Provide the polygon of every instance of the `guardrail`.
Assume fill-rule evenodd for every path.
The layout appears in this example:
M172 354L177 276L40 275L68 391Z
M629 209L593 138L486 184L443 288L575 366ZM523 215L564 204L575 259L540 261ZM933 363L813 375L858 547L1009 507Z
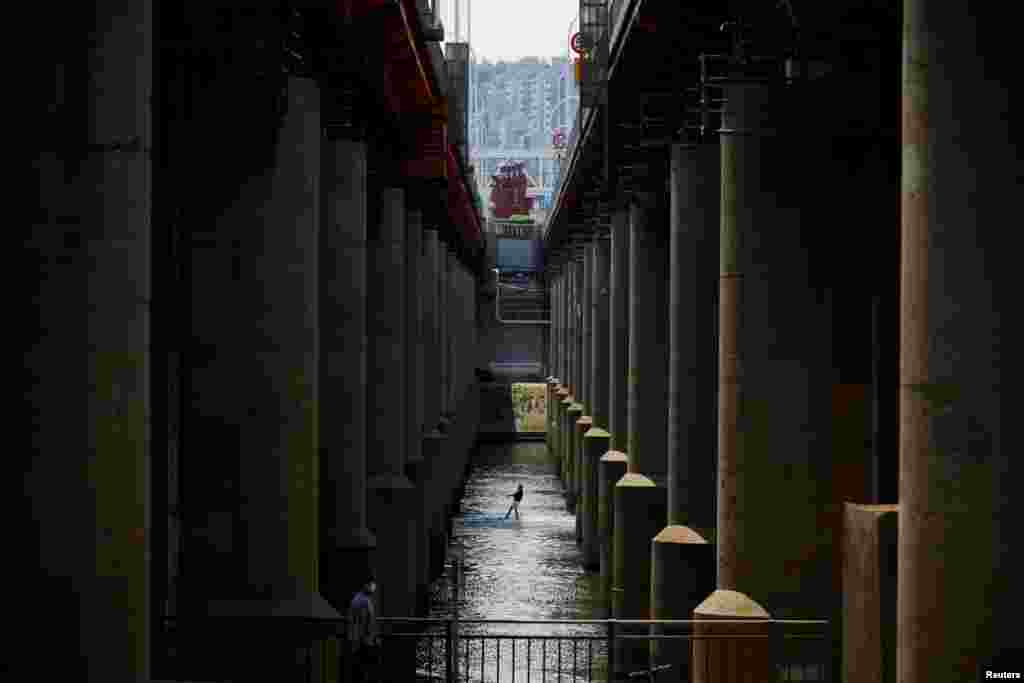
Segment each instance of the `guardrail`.
M690 681L697 666L703 669L698 680L716 683L709 675L718 662L729 661L735 666L755 648L768 653L769 681L832 683L833 642L827 620L770 620L763 631L723 634L720 627L751 622L639 620L468 620L425 618L380 618L380 647L368 658L367 651L353 652L348 643L346 620L283 618L209 618L201 625L192 621L193 661L174 666L174 650L181 657L182 625L170 618L162 642L166 647L158 676L164 680L243 681L255 673L263 680L316 683L328 680L355 681L357 670L370 675L370 681L441 681L448 683L566 682L581 683L641 680ZM710 624L718 633L705 632ZM220 652L220 662L210 658Z

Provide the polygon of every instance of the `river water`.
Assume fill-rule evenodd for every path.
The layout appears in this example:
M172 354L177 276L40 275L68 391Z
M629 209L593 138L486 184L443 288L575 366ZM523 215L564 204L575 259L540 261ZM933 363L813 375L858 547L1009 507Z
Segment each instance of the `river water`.
M471 680L510 681L525 681L528 668L531 680L583 681L603 679L604 646L602 626L573 624L473 624L472 620L580 620L605 618L598 601L600 576L582 569L581 551L576 542L575 516L568 512L557 466L542 442L481 444L471 464L460 512L454 517L450 547L462 549L464 558L459 600L452 601L452 582L445 576L433 584L432 617L451 617L457 604L462 635L512 634L518 637L514 658L510 640L502 641L499 657L496 640L465 639L460 645L460 657L469 654ZM505 517L518 483L525 487L519 518ZM543 641L534 637L568 635L594 637L571 644L554 640Z

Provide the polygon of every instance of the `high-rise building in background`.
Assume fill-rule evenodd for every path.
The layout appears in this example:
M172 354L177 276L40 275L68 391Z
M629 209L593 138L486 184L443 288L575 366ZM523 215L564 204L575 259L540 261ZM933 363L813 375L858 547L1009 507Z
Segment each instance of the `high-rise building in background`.
M549 204L559 172L559 163L552 145L553 138L560 129L568 136L575 121L578 99L569 59L565 57L548 58L526 57L516 62L501 62L477 61L473 64L474 106L470 123L470 158L475 168L481 197L489 197L491 177L498 173L501 163L520 162L529 180L529 191L534 200L534 213L543 212Z

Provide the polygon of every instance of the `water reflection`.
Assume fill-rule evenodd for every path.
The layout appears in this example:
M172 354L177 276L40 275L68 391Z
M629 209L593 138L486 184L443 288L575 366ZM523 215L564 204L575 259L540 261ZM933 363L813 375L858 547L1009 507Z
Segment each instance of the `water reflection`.
M453 544L460 544L464 551L464 576L458 611L461 620L487 619L554 620L600 619L606 617L598 604L599 576L583 571L581 551L576 543L575 518L567 510L556 463L548 457L544 443L481 444L473 461L465 489L461 512L453 520ZM603 660L604 630L600 625L490 625L465 623L460 630L464 634L567 635L594 636L593 642L581 641L574 654L568 643L563 643L561 657L556 650L558 643L551 640L550 649L538 642L517 644L515 658L518 680L525 680L526 657L530 657L531 680L541 680L536 672L545 667L550 681L552 673L563 672L563 680L585 680L586 675L572 676L572 657L576 657L577 673L591 656L599 669ZM485 680L498 680L499 657L493 640L481 649L479 640L463 643L473 662L485 657ZM432 616L447 617L454 613L447 576L435 583ZM500 681L511 680L512 656L508 640L502 646ZM520 506L520 519L505 517L517 485L522 483L525 494Z

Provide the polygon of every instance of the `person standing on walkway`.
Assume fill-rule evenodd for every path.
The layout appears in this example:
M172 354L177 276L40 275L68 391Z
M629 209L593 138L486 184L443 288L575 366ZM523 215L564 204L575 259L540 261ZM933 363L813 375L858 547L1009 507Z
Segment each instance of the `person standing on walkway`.
M348 610L348 638L354 671L352 679L355 683L374 683L378 680L377 675L380 657L380 647L378 627L372 597L376 590L376 581L372 576L367 579L360 591L354 597Z
M524 492L522 484L520 483L515 493L509 495L514 499L504 519L508 519L509 516L514 510L516 519L519 520L519 505L523 497Z

